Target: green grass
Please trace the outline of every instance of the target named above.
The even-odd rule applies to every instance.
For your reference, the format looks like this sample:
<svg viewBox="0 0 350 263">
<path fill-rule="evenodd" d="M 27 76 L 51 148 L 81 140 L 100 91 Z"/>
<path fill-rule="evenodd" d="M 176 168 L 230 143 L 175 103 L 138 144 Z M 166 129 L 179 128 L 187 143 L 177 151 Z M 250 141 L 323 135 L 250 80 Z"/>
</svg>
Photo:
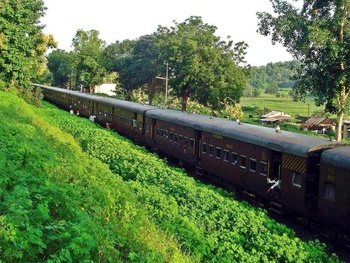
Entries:
<svg viewBox="0 0 350 263">
<path fill-rule="evenodd" d="M 306 98 L 306 102 L 297 101 L 299 102 L 294 102 L 289 96 L 281 97 L 276 97 L 275 95 L 267 94 L 263 94 L 258 97 L 254 98 L 254 97 L 241 97 L 241 103 L 243 110 L 245 119 L 248 115 L 252 115 L 255 117 L 259 117 L 255 110 L 257 107 L 262 109 L 266 108 L 271 111 L 273 110 L 282 111 L 290 115 L 295 119 L 296 117 L 301 116 L 307 117 L 311 116 L 316 112 L 324 111 L 324 107 L 317 107 L 314 102 L 312 97 Z"/>
</svg>

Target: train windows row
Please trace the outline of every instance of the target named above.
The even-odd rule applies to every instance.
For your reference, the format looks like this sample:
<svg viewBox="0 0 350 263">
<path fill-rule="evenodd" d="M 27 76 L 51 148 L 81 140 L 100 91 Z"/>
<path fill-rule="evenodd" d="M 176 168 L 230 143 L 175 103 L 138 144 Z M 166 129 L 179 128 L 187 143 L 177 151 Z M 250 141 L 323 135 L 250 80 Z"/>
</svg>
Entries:
<svg viewBox="0 0 350 263">
<path fill-rule="evenodd" d="M 187 147 L 191 149 L 195 148 L 194 147 L 194 138 L 189 138 L 180 134 L 174 133 L 164 129 L 156 128 L 156 136 L 160 138 L 166 139 L 179 145 L 182 145 L 183 147 Z"/>
<path fill-rule="evenodd" d="M 243 155 L 239 155 L 238 153 L 234 152 L 230 152 L 229 150 L 220 148 L 221 147 L 214 147 L 213 145 L 202 142 L 201 147 L 201 153 L 204 154 L 208 154 L 209 156 L 214 157 L 221 160 L 221 159 L 225 162 L 230 162 L 230 156 L 231 158 L 231 163 L 236 166 L 236 165 L 240 165 L 238 166 L 243 169 L 247 169 L 248 168 L 250 172 L 255 172 L 259 171 L 259 173 L 266 176 L 268 172 L 268 163 L 263 161 L 259 161 L 259 168 L 258 165 L 257 160 L 254 158 L 247 158 L 247 156 Z"/>
<path fill-rule="evenodd" d="M 118 115 L 114 117 L 116 121 L 121 123 L 127 126 L 137 127 L 137 121 L 135 119 L 131 119 L 123 116 Z M 140 124 L 140 129 L 142 129 L 142 124 Z"/>
</svg>

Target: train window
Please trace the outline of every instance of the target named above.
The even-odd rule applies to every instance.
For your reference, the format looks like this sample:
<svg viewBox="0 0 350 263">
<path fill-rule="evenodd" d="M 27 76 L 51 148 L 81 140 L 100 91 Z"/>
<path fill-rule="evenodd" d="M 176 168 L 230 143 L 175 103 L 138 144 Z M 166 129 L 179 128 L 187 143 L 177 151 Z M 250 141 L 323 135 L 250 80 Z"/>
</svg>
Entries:
<svg viewBox="0 0 350 263">
<path fill-rule="evenodd" d="M 249 161 L 249 167 L 250 171 L 255 172 L 256 172 L 256 159 L 250 158 Z"/>
<path fill-rule="evenodd" d="M 234 152 L 232 152 L 232 164 L 236 165 L 238 162 L 238 154 Z"/>
<path fill-rule="evenodd" d="M 260 170 L 259 171 L 261 175 L 265 175 L 266 176 L 268 171 L 268 167 L 266 162 L 264 162 L 260 161 L 260 167 L 259 165 Z"/>
<path fill-rule="evenodd" d="M 169 140 L 172 141 L 173 139 L 173 133 L 171 131 L 169 134 Z"/>
<path fill-rule="evenodd" d="M 178 136 L 175 132 L 174 137 L 174 142 L 177 143 L 178 141 Z"/>
<path fill-rule="evenodd" d="M 184 147 L 188 147 L 188 137 L 184 137 Z"/>
<path fill-rule="evenodd" d="M 190 149 L 193 149 L 194 147 L 194 139 L 192 138 L 190 138 Z"/>
<path fill-rule="evenodd" d="M 220 147 L 216 147 L 216 157 L 217 159 L 221 159 L 221 148 Z"/>
<path fill-rule="evenodd" d="M 298 173 L 294 172 L 292 174 L 292 181 L 293 185 L 297 187 L 301 187 L 302 181 L 302 175 Z"/>
<path fill-rule="evenodd" d="M 334 184 L 332 183 L 325 182 L 323 185 L 323 196 L 324 198 L 329 200 L 331 201 L 335 201 L 336 199 L 336 188 Z"/>
<path fill-rule="evenodd" d="M 149 126 L 150 125 L 146 124 L 146 132 L 149 133 Z"/>
<path fill-rule="evenodd" d="M 166 129 L 164 132 L 164 139 L 168 139 L 168 131 Z"/>
<path fill-rule="evenodd" d="M 183 144 L 182 143 L 183 137 L 182 135 L 179 135 L 179 145 Z"/>
<path fill-rule="evenodd" d="M 164 130 L 162 128 L 160 131 L 160 136 L 163 137 L 164 137 Z"/>
<path fill-rule="evenodd" d="M 240 155 L 240 167 L 245 169 L 246 167 L 246 156 L 242 155 Z"/>
<path fill-rule="evenodd" d="M 213 145 L 209 145 L 209 155 L 212 156 L 213 156 Z"/>
<path fill-rule="evenodd" d="M 207 151 L 207 144 L 203 142 L 202 145 L 202 153 L 206 153 Z"/>
<path fill-rule="evenodd" d="M 229 158 L 229 154 L 228 150 L 224 150 L 223 153 L 224 151 L 223 160 L 226 162 L 228 162 Z"/>
</svg>

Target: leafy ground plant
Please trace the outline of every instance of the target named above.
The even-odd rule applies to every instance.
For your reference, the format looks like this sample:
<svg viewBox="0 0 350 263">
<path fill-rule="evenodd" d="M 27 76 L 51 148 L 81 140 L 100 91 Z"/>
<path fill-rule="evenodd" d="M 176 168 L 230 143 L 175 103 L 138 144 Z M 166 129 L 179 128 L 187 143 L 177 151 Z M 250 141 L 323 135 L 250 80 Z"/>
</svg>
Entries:
<svg viewBox="0 0 350 263">
<path fill-rule="evenodd" d="M 176 238 L 179 242 L 183 251 L 190 254 L 194 262 L 340 262 L 336 255 L 329 256 L 325 251 L 325 246 L 318 241 L 302 242 L 293 231 L 269 218 L 264 211 L 234 200 L 233 195 L 223 190 L 202 184 L 187 176 L 185 171 L 167 166 L 166 161 L 159 159 L 156 155 L 148 153 L 144 148 L 134 145 L 128 140 L 109 130 L 102 129 L 97 125 L 46 105 L 44 111 L 50 122 L 56 123 L 61 129 L 73 135 L 87 154 L 99 159 L 109 166 L 110 170 L 117 176 L 121 176 L 133 190 L 137 197 L 138 202 L 147 210 L 148 216 L 158 227 Z"/>
<path fill-rule="evenodd" d="M 0 214 L 0 262 L 172 262 L 193 262 L 192 258 L 182 252 L 176 239 L 162 231 L 151 221 L 147 218 L 147 212 L 136 203 L 137 197 L 122 179 L 111 172 L 106 165 L 92 156 L 82 152 L 81 148 L 73 137 L 46 120 L 49 113 L 60 115 L 65 115 L 58 110 L 37 108 L 28 105 L 12 93 L 0 91 Z M 72 122 L 72 128 L 76 125 Z"/>
</svg>

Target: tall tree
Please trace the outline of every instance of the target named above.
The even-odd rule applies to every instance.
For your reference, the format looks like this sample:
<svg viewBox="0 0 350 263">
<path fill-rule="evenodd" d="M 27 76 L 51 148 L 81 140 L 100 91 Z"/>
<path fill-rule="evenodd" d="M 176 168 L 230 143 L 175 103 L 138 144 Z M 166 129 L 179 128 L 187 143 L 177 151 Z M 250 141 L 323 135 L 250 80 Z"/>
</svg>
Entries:
<svg viewBox="0 0 350 263">
<path fill-rule="evenodd" d="M 77 76 L 79 82 L 84 86 L 89 88 L 89 92 L 92 93 L 95 86 L 102 83 L 103 79 L 106 74 L 106 70 L 104 66 L 103 67 L 102 55 L 106 44 L 105 41 L 99 38 L 99 32 L 96 30 L 84 31 L 81 29 L 77 31 L 77 32 L 73 40 L 72 46 L 74 47 L 74 52 L 77 56 L 77 63 L 76 61 L 78 75 Z"/>
<path fill-rule="evenodd" d="M 43 64 L 46 61 L 44 55 L 48 47 L 57 46 L 52 36 L 47 36 L 42 33 L 44 26 L 40 25 L 40 18 L 43 17 L 45 10 L 44 1 L 38 0 L 8 0 L 0 2 L 0 79 L 15 86 L 28 88 L 31 87 L 31 81 L 37 77 L 44 69 Z"/>
<path fill-rule="evenodd" d="M 52 85 L 60 87 L 71 87 L 72 85 L 73 78 L 75 74 L 74 64 L 75 58 L 74 53 L 58 49 L 51 52 L 48 56 L 48 61 L 47 66 L 53 76 L 53 81 Z"/>
<path fill-rule="evenodd" d="M 215 35 L 216 27 L 203 23 L 201 17 L 197 17 L 193 16 L 181 23 L 175 22 L 175 26 L 170 28 L 162 27 L 157 28 L 158 42 L 162 49 L 163 60 L 168 62 L 171 70 L 169 74 L 173 77 L 169 78 L 169 83 L 174 91 L 183 101 L 181 110 L 186 111 L 187 102 L 189 97 L 196 99 L 201 103 L 212 107 L 213 109 L 222 107 L 221 102 L 225 97 L 229 97 L 236 101 L 239 101 L 246 83 L 246 77 L 242 69 L 236 65 L 235 59 L 244 62 L 244 53 L 246 46 L 241 42 L 235 49 L 232 40 L 227 43 Z"/>
<path fill-rule="evenodd" d="M 157 85 L 156 76 L 160 74 L 160 70 L 164 61 L 161 60 L 159 54 L 160 52 L 156 46 L 156 38 L 155 33 L 151 35 L 146 35 L 141 37 L 137 40 L 135 40 L 133 48 L 130 54 L 122 57 L 118 59 L 117 70 L 119 74 L 120 80 L 123 84 L 124 88 L 130 93 L 131 91 L 136 89 L 142 87 L 142 89 L 148 93 L 149 102 L 151 105 L 157 91 L 158 86 Z"/>
<path fill-rule="evenodd" d="M 297 77 L 296 92 L 304 97 L 306 94 L 310 93 L 316 97 L 315 101 L 317 106 L 324 105 L 327 112 L 337 114 L 337 125 L 336 140 L 341 141 L 341 127 L 343 122 L 344 114 L 349 109 L 350 81 L 350 0 L 340 0 L 336 1 L 330 0 L 304 0 L 300 9 L 284 0 L 270 0 L 274 9 L 274 15 L 266 12 L 258 12 L 259 26 L 258 32 L 266 36 L 272 36 L 272 43 L 278 42 L 283 44 L 292 55 L 301 62 L 301 66 L 298 70 Z"/>
</svg>

